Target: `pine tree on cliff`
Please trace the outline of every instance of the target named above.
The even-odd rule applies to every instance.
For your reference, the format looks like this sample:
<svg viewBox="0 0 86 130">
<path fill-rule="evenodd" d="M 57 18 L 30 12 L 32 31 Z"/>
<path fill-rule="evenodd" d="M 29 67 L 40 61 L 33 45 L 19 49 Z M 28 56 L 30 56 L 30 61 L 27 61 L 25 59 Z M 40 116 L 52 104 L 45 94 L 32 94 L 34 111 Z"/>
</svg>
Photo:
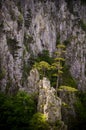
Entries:
<svg viewBox="0 0 86 130">
<path fill-rule="evenodd" d="M 63 57 L 63 55 L 65 52 L 65 46 L 63 44 L 59 44 L 58 46 L 57 44 L 57 51 L 55 53 L 56 57 L 55 55 L 54 63 L 51 65 L 57 69 L 57 79 L 56 88 L 56 92 L 57 94 L 57 90 L 60 84 L 60 78 L 63 72 L 62 70 L 63 66 L 64 65 L 62 65 L 65 60 Z"/>
<path fill-rule="evenodd" d="M 39 61 L 41 62 L 36 62 L 34 65 L 35 68 L 40 72 L 40 76 L 43 77 L 45 77 L 47 72 L 50 68 L 50 64 L 48 62 L 44 61 Z"/>
</svg>

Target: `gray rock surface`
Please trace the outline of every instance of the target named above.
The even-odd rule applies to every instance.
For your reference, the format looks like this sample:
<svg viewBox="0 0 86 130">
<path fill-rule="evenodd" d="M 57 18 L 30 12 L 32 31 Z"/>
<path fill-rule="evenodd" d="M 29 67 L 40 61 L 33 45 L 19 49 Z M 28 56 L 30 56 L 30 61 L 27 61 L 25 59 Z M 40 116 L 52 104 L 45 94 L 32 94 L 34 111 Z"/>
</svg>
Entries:
<svg viewBox="0 0 86 130">
<path fill-rule="evenodd" d="M 39 90 L 38 105 L 38 111 L 43 113 L 47 116 L 47 120 L 50 122 L 56 122 L 57 120 L 61 120 L 61 101 L 59 97 L 56 97 L 56 92 L 54 88 L 50 87 L 50 81 L 47 80 L 49 79 L 43 78 L 44 79 L 40 81 L 39 84 Z"/>
<path fill-rule="evenodd" d="M 73 0 L 70 2 L 63 0 L 58 1 L 52 0 L 41 1 L 37 0 L 35 1 L 31 0 L 19 1 L 21 0 L 15 1 L 16 0 L 11 1 L 7 0 L 3 2 L 2 3 L 2 7 L 0 11 L 0 20 L 1 18 L 0 25 L 0 56 L 1 56 L 0 60 L 1 68 L 5 68 L 4 69 L 6 73 L 4 77 L 0 82 L 1 90 L 14 91 L 15 85 L 17 89 L 18 88 L 25 87 L 27 86 L 25 82 L 28 76 L 28 72 L 25 72 L 27 76 L 23 82 L 24 72 L 25 66 L 29 67 L 29 63 L 28 62 L 30 57 L 34 55 L 36 55 L 44 49 L 50 50 L 49 51 L 51 55 L 56 49 L 56 45 L 58 41 L 67 44 L 66 55 L 66 62 L 71 72 L 72 76 L 76 79 L 78 86 L 79 90 L 85 90 L 86 88 L 86 51 L 85 53 L 86 47 L 86 41 L 85 39 L 86 35 L 85 31 L 86 29 L 85 25 L 86 19 L 86 8 L 85 4 L 81 4 L 80 0 L 76 0 L 76 1 Z M 12 87 L 8 89 L 7 85 L 9 81 L 9 78 L 12 83 Z"/>
</svg>

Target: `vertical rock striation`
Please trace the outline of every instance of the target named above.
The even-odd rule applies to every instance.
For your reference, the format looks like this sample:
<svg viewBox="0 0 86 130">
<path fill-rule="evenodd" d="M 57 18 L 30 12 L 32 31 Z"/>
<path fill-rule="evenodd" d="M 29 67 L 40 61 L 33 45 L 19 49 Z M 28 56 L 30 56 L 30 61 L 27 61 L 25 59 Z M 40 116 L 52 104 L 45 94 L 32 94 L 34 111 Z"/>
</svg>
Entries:
<svg viewBox="0 0 86 130">
<path fill-rule="evenodd" d="M 27 78 L 29 73 L 30 64 L 29 59 L 35 55 L 35 56 L 44 49 L 50 50 L 49 51 L 51 55 L 52 55 L 56 48 L 56 46 L 59 42 L 63 43 L 67 46 L 66 53 L 66 62 L 71 72 L 72 76 L 76 79 L 78 86 L 79 90 L 85 90 L 86 88 L 86 52 L 85 54 L 86 45 L 85 47 L 86 41 L 85 39 L 86 35 L 86 23 L 85 25 L 86 19 L 85 15 L 86 9 L 86 5 L 77 0 L 76 1 L 72 0 L 70 3 L 68 0 L 62 0 L 58 1 L 54 0 L 44 0 L 46 1 L 40 0 L 29 0 L 21 1 L 23 0 L 14 1 L 16 0 L 10 1 L 8 0 L 4 1 L 2 0 L 0 10 L 0 19 L 1 17 L 0 26 L 0 53 L 1 57 L 0 59 L 1 69 L 5 71 L 5 76 L 0 76 L 2 77 L 0 82 L 1 90 L 11 91 L 15 89 L 15 88 L 26 87 Z M 13 86 L 9 89 L 10 84 Z"/>
</svg>

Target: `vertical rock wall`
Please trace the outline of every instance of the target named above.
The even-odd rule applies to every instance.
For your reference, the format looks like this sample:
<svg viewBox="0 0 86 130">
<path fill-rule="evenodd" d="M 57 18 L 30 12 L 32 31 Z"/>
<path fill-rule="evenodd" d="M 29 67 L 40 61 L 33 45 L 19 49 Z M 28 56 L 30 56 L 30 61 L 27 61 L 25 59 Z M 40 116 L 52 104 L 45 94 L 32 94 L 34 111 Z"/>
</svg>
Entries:
<svg viewBox="0 0 86 130">
<path fill-rule="evenodd" d="M 76 1 L 72 0 L 70 3 L 68 0 L 62 0 L 58 1 L 54 0 L 24 0 L 26 1 L 20 0 L 16 1 L 14 0 L 10 1 L 8 0 L 4 1 L 2 0 L 0 10 L 0 20 L 1 18 L 0 25 L 0 56 L 1 76 L 0 82 L 1 90 L 11 91 L 18 88 L 25 87 L 27 83 L 26 80 L 28 76 L 30 67 L 29 58 L 35 55 L 35 56 L 44 49 L 50 50 L 49 51 L 52 56 L 52 53 L 56 50 L 56 45 L 59 41 L 63 43 L 67 46 L 66 51 L 66 62 L 72 75 L 76 80 L 78 85 L 79 90 L 85 90 L 86 88 L 86 51 L 85 53 L 86 45 L 86 39 L 85 41 L 86 33 L 86 28 L 85 24 L 86 20 L 85 14 L 86 10 L 85 6 L 86 5 L 77 0 Z M 11 83 L 12 88 L 9 88 L 9 87 Z"/>
</svg>

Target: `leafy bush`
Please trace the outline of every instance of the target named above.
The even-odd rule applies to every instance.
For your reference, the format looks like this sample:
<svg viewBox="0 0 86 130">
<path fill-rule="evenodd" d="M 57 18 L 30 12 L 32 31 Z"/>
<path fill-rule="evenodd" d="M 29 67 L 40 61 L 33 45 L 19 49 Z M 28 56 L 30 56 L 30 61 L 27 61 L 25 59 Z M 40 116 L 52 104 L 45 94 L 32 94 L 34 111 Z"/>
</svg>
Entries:
<svg viewBox="0 0 86 130">
<path fill-rule="evenodd" d="M 72 76 L 69 70 L 68 66 L 64 65 L 63 68 L 62 81 L 62 85 L 67 86 L 75 87 L 76 89 L 77 85 L 77 84 L 75 80 Z"/>
<path fill-rule="evenodd" d="M 0 80 L 1 80 L 5 77 L 6 71 L 4 68 L 0 68 Z"/>
<path fill-rule="evenodd" d="M 52 64 L 53 60 L 53 58 L 49 55 L 49 51 L 47 50 L 43 50 L 42 53 L 39 53 L 37 58 L 36 61 L 37 62 L 44 61 L 50 63 L 48 64 Z"/>
<path fill-rule="evenodd" d="M 36 108 L 33 98 L 30 96 L 25 92 L 18 92 L 17 95 L 13 96 L 7 96 L 3 94 L 0 94 L 0 129 L 3 129 L 7 130 L 5 129 L 14 130 L 27 130 L 29 128 L 29 124 L 30 120 L 35 112 Z"/>
<path fill-rule="evenodd" d="M 50 65 L 46 62 L 44 61 L 39 62 L 38 63 L 36 62 L 34 66 L 40 73 L 40 74 L 42 77 L 46 76 L 45 73 L 46 75 L 46 71 L 50 69 Z"/>
<path fill-rule="evenodd" d="M 59 91 L 63 90 L 71 92 L 78 92 L 78 90 L 72 87 L 68 86 L 60 86 L 59 90 L 61 90 Z"/>
<path fill-rule="evenodd" d="M 22 27 L 23 21 L 23 15 L 21 13 L 18 17 L 17 21 L 18 25 L 18 29 L 19 31 Z"/>
<path fill-rule="evenodd" d="M 44 114 L 40 113 L 37 113 L 33 115 L 33 117 L 30 122 L 30 130 L 49 130 L 49 125 L 46 120 L 46 116 Z"/>
<path fill-rule="evenodd" d="M 54 61 L 54 58 L 49 55 L 49 51 L 47 50 L 43 50 L 41 54 L 40 52 L 37 57 L 38 58 L 33 59 L 35 60 L 34 65 L 37 69 L 38 68 L 41 78 L 44 76 L 46 76 L 51 82 L 51 86 L 54 86 L 52 87 L 56 86 L 56 80 L 57 78 L 56 74 L 57 70 L 56 72 L 56 67 L 52 67 L 54 66 L 51 67 L 51 66 Z M 47 69 L 48 70 L 44 72 L 46 73 L 43 73 L 43 66 L 42 68 L 43 63 L 46 70 Z M 39 70 L 40 68 L 40 64 L 41 66 L 41 71 Z"/>
<path fill-rule="evenodd" d="M 76 111 L 77 119 L 74 125 L 73 126 L 73 130 L 85 130 L 86 128 L 86 91 L 85 93 L 81 92 L 80 92 L 78 96 L 78 99 L 76 103 L 75 102 L 75 107 Z"/>
<path fill-rule="evenodd" d="M 17 53 L 17 50 L 21 48 L 18 46 L 18 41 L 14 38 L 15 39 L 7 38 L 7 42 L 8 48 L 13 57 L 15 58 Z"/>
</svg>

